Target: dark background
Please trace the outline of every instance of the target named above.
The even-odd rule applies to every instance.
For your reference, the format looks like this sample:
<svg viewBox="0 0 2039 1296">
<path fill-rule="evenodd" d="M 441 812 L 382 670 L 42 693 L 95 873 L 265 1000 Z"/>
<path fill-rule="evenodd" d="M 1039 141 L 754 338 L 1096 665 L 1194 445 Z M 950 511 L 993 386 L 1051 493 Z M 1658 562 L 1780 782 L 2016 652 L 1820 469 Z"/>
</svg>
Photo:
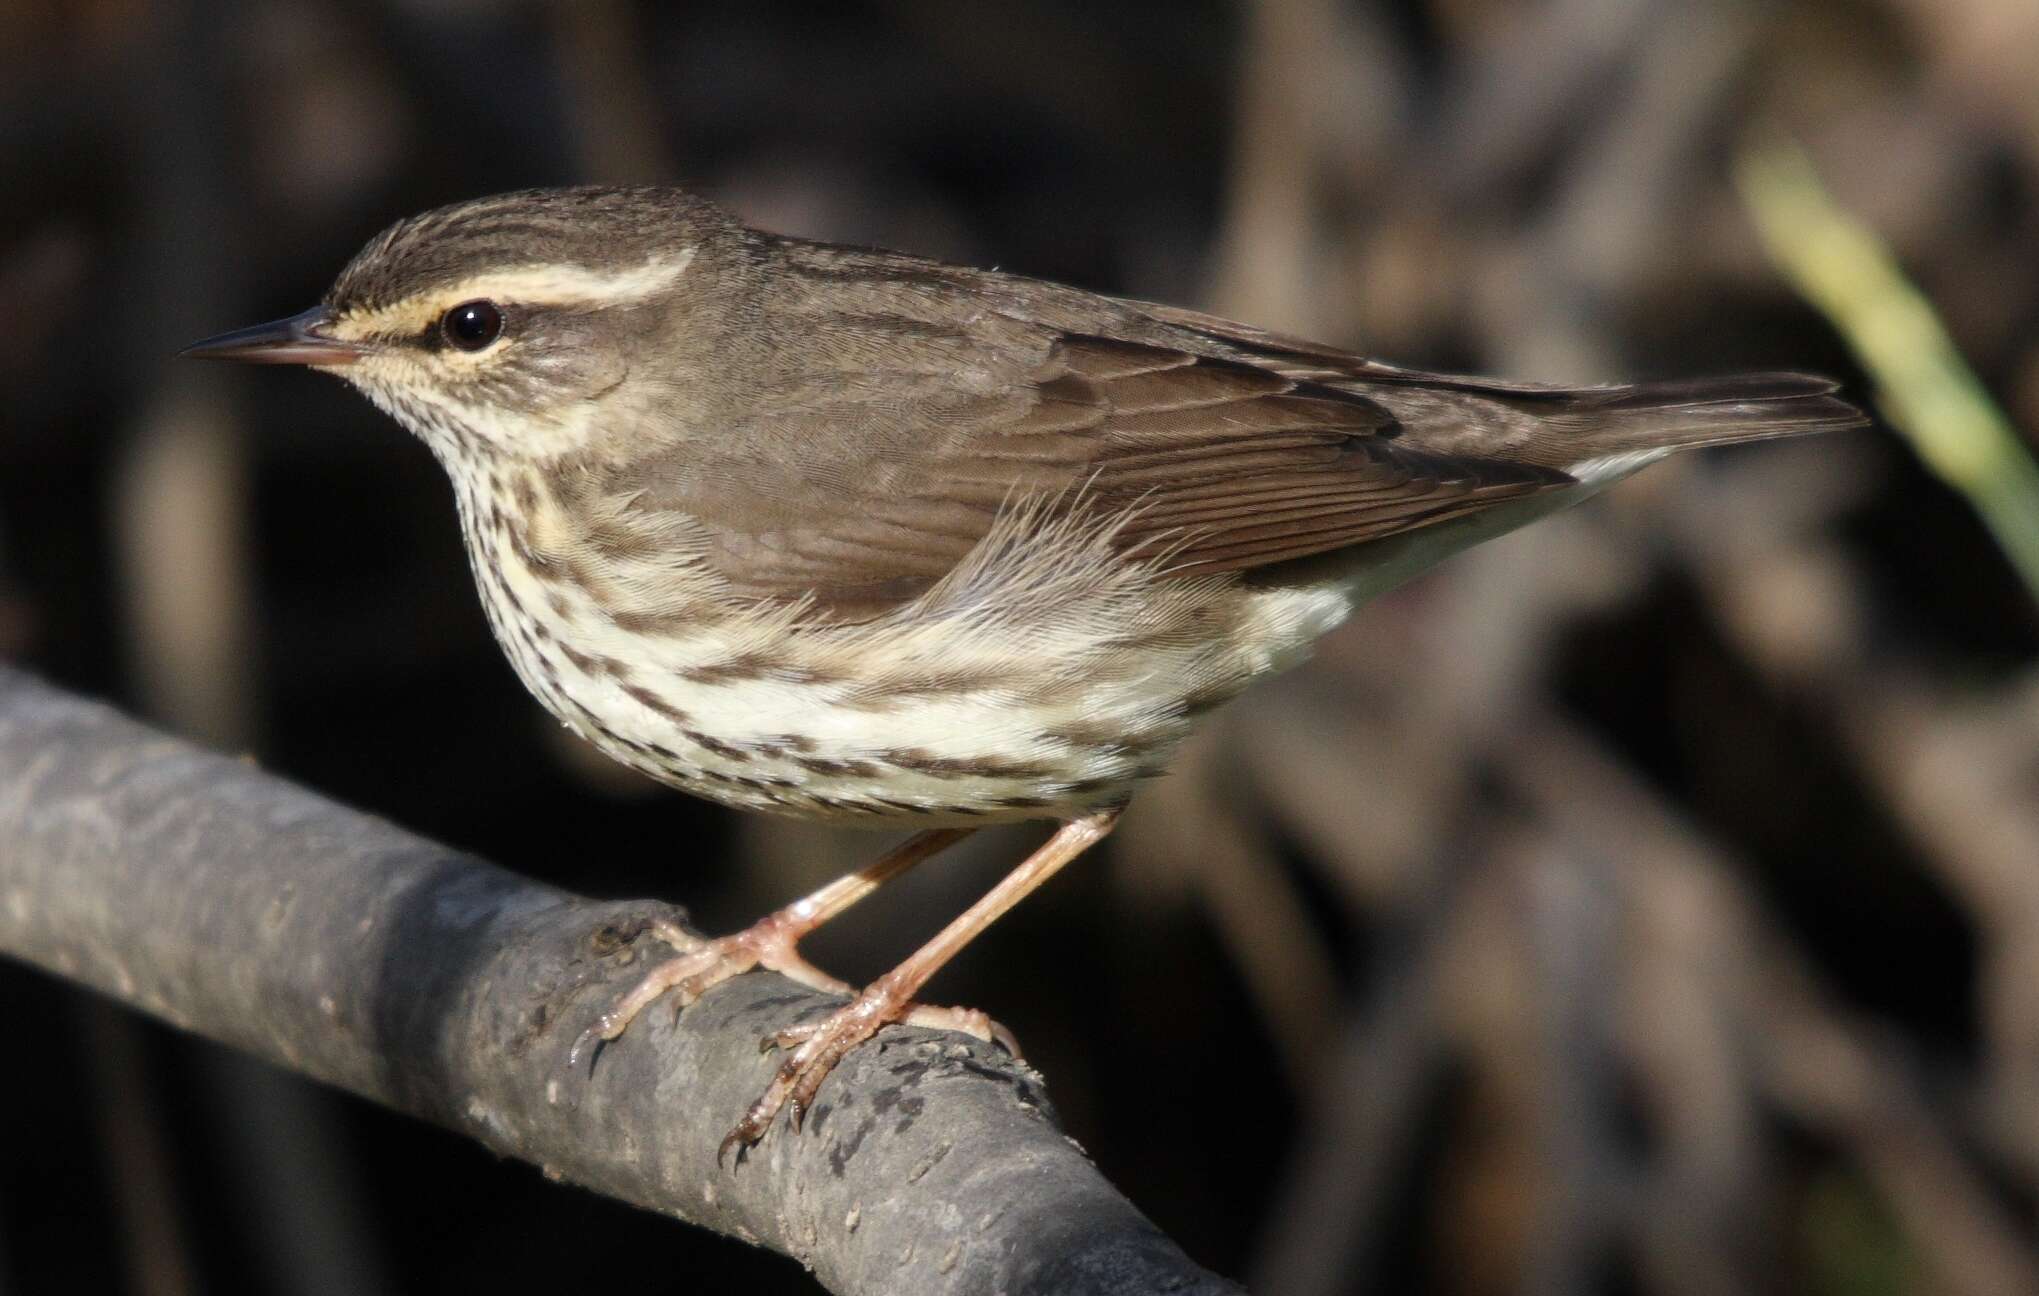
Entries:
<svg viewBox="0 0 2039 1296">
<path fill-rule="evenodd" d="M 876 852 L 882 839 L 750 820 L 644 785 L 576 746 L 518 688 L 478 613 L 445 484 L 425 451 L 341 385 L 310 373 L 208 369 L 170 358 L 198 336 L 304 309 L 363 240 L 400 214 L 495 190 L 559 182 L 679 180 L 776 229 L 891 246 L 1220 311 L 1414 364 L 1574 382 L 1786 366 L 1829 371 L 1871 396 L 1838 340 L 1769 267 L 1728 177 L 1752 131 L 1784 129 L 1897 252 L 2016 424 L 2039 427 L 2039 12 L 2026 0 L 1532 0 L 743 3 L 0 1 L 0 654 L 425 833 L 578 891 L 679 899 L 710 929 L 732 928 Z M 983 1006 L 1017 1032 L 1076 1138 L 1194 1257 L 1267 1293 L 1980 1293 L 2039 1289 L 2039 682 L 2035 604 L 1967 509 L 1882 428 L 1814 444 L 1758 447 L 1658 468 L 1587 508 L 1480 550 L 1362 613 L 1311 664 L 1218 715 L 1112 844 L 1002 922 L 938 979 L 931 997 Z M 163 1293 L 810 1289 L 790 1262 L 563 1187 L 436 1131 L 298 1083 L 10 966 L 0 967 L 0 1290 Z M 1039 836 L 988 833 L 813 943 L 822 962 L 866 978 L 910 950 Z"/>
</svg>

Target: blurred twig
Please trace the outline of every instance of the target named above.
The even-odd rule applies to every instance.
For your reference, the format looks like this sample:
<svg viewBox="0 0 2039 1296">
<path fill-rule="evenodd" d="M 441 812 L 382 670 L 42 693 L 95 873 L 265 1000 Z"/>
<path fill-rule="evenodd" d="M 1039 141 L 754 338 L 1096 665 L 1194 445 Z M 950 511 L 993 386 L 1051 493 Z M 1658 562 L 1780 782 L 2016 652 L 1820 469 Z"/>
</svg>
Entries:
<svg viewBox="0 0 2039 1296">
<path fill-rule="evenodd" d="M 95 1106 L 113 1175 L 113 1200 L 120 1217 L 128 1290 L 138 1296 L 190 1296 L 200 1290 L 176 1190 L 175 1166 L 160 1110 L 160 1094 L 140 1081 L 147 1065 L 135 1019 L 107 1003 L 92 1002 L 81 1013 L 86 1043 L 94 1060 Z"/>
<path fill-rule="evenodd" d="M 1815 538 L 1806 518 L 1793 518 L 1786 500 L 1806 501 L 1796 478 L 1775 479 L 1767 492 L 1752 469 L 1724 472 L 1711 489 L 1689 491 L 1667 520 L 1682 540 L 1723 632 L 1750 665 L 1778 691 L 1808 700 L 1829 715 L 1842 752 L 1919 849 L 1922 859 L 1971 917 L 1978 933 L 1978 989 L 1983 1025 L 1984 1136 L 2033 1183 L 2039 1181 L 2039 1141 L 2030 1115 L 2039 1109 L 2039 1006 L 2030 994 L 2039 962 L 2039 876 L 2030 865 L 2039 847 L 2039 742 L 2039 676 L 2028 672 L 1979 692 L 1973 685 L 1957 690 L 1935 679 L 1924 661 L 1880 644 L 1870 613 L 1867 572 L 1839 546 Z"/>
<path fill-rule="evenodd" d="M 1762 907 L 1739 880 L 1740 870 L 1586 736 L 1552 714 L 1526 720 L 1518 759 L 1508 762 L 1504 773 L 1561 834 L 1596 852 L 1633 863 L 1620 882 L 1625 890 L 1647 881 L 1675 886 L 1687 925 L 1705 928 L 1713 949 L 1740 951 L 1715 989 L 1732 997 L 1717 1007 L 1747 1030 L 1745 1083 L 1756 1084 L 1782 1110 L 1831 1139 L 1856 1162 L 1936 1268 L 1946 1290 L 1972 1296 L 2039 1290 L 2039 1259 L 1983 1174 L 1964 1158 L 1949 1123 L 1925 1099 L 1911 1052 L 1845 1010 L 1795 945 L 1763 918 Z"/>
<path fill-rule="evenodd" d="M 1778 267 L 1837 326 L 1877 382 L 1886 413 L 1933 472 L 1968 497 L 2034 594 L 2039 597 L 2039 465 L 1964 361 L 1927 301 L 1905 278 L 1893 255 L 1874 234 L 1831 202 L 1807 154 L 1788 142 L 1772 140 L 1750 146 L 1738 161 L 1737 178 L 1746 204 Z"/>
</svg>

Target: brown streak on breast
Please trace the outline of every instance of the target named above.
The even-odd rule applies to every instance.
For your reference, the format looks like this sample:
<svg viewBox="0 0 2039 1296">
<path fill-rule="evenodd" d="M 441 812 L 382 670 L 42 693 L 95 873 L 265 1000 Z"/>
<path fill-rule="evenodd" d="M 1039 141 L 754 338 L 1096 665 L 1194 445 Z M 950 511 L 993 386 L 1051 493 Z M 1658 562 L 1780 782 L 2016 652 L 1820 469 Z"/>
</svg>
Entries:
<svg viewBox="0 0 2039 1296">
<path fill-rule="evenodd" d="M 679 674 L 691 682 L 706 684 L 723 684 L 767 679 L 807 685 L 822 685 L 840 681 L 843 677 L 838 673 L 810 666 L 798 665 L 786 659 L 752 651 L 707 664 L 683 669 Z"/>
<path fill-rule="evenodd" d="M 818 757 L 794 757 L 793 762 L 812 773 L 827 775 L 846 775 L 863 778 L 877 777 L 883 773 L 881 767 L 865 760 L 836 760 Z"/>
<path fill-rule="evenodd" d="M 517 505 L 528 515 L 538 508 L 538 488 L 530 475 L 524 474 L 519 476 L 513 488 L 513 492 Z"/>
<path fill-rule="evenodd" d="M 729 760 L 741 763 L 748 763 L 752 758 L 750 752 L 709 735 L 692 729 L 683 729 L 682 733 L 684 737 L 705 750 Z"/>
<path fill-rule="evenodd" d="M 602 674 L 606 660 L 579 651 L 569 644 L 562 641 L 559 645 L 560 651 L 573 666 L 585 675 L 594 676 Z"/>
<path fill-rule="evenodd" d="M 607 609 L 609 620 L 616 629 L 632 634 L 651 636 L 670 636 L 700 624 L 701 618 L 696 610 L 688 608 L 655 611 L 621 608 Z"/>
<path fill-rule="evenodd" d="M 1136 756 L 1155 750 L 1172 740 L 1173 735 L 1138 736 L 1124 729 L 1102 724 L 1072 723 L 1043 730 L 1041 735 L 1045 740 L 1074 748 L 1081 748 L 1118 756 Z"/>
<path fill-rule="evenodd" d="M 1045 778 L 1054 772 L 1050 767 L 1024 762 L 1001 760 L 995 757 L 955 758 L 937 756 L 921 748 L 887 750 L 877 753 L 877 759 L 905 769 L 942 777 L 981 777 L 989 779 L 1022 779 Z"/>
<path fill-rule="evenodd" d="M 624 686 L 623 692 L 649 709 L 677 723 L 686 723 L 691 717 L 686 712 L 655 692 L 641 685 L 632 684 Z"/>
<path fill-rule="evenodd" d="M 927 698 L 989 690 L 1010 685 L 1014 675 L 1010 669 L 985 667 L 965 668 L 936 668 L 923 671 L 892 671 L 860 681 L 841 700 L 850 705 L 862 703 L 878 705 L 913 698 Z"/>
</svg>

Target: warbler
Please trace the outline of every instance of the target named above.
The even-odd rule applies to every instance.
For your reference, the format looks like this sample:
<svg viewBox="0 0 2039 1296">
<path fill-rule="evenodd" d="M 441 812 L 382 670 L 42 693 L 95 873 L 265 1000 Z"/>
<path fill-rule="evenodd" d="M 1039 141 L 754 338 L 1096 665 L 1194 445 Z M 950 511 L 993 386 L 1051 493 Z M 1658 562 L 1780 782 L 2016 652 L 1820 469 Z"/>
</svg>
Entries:
<svg viewBox="0 0 2039 1296">
<path fill-rule="evenodd" d="M 983 1014 L 918 1009 L 913 1000 L 931 974 L 988 924 L 1108 832 L 1140 781 L 1161 775 L 1196 720 L 1266 675 L 1292 665 L 1358 605 L 1451 554 L 1570 504 L 1678 449 L 1856 427 L 1865 420 L 1825 378 L 1790 372 L 1574 389 L 1423 372 L 1198 312 L 882 250 L 828 245 L 750 228 L 680 189 L 586 187 L 517 192 L 449 206 L 397 222 L 362 249 L 312 310 L 195 344 L 186 355 L 306 366 L 340 375 L 424 442 L 452 480 L 467 551 L 490 625 L 520 680 L 563 723 L 610 756 L 669 785 L 744 809 L 920 832 L 878 861 L 732 936 L 705 942 L 666 930 L 679 951 L 600 1018 L 579 1043 L 618 1038 L 641 1008 L 668 991 L 687 1003 L 724 978 L 760 965 L 832 991 L 850 989 L 800 958 L 797 942 L 887 880 L 987 823 L 1058 820 L 1050 840 L 924 946 L 828 1017 L 777 1037 L 791 1051 L 723 1148 L 753 1144 L 784 1106 L 795 1129 L 834 1063 L 885 1024 L 913 1017 L 1004 1037 Z"/>
</svg>

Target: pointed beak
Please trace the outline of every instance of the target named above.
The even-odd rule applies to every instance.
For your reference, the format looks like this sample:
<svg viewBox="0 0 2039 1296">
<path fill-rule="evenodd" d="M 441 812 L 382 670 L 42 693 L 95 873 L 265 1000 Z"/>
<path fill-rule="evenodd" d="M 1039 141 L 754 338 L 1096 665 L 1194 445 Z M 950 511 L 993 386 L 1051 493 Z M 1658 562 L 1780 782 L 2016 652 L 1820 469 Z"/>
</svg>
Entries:
<svg viewBox="0 0 2039 1296">
<path fill-rule="evenodd" d="M 321 331 L 331 317 L 322 305 L 282 320 L 232 331 L 196 343 L 181 350 L 179 356 L 267 364 L 299 364 L 311 366 L 334 366 L 352 364 L 368 352 L 365 346 L 329 337 Z"/>
</svg>

